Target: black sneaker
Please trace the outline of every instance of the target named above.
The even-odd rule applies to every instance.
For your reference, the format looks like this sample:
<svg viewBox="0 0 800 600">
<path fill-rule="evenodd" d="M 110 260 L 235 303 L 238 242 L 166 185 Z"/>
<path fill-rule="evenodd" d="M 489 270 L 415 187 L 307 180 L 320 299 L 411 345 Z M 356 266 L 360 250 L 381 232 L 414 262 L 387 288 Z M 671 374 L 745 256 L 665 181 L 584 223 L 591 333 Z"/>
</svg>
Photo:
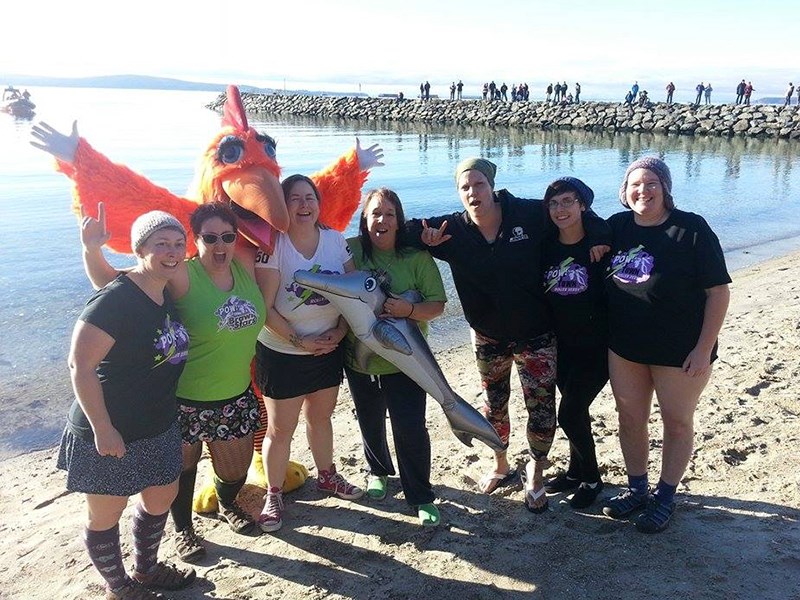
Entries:
<svg viewBox="0 0 800 600">
<path fill-rule="evenodd" d="M 578 478 L 573 478 L 565 473 L 560 473 L 559 475 L 545 483 L 544 487 L 546 492 L 552 494 L 566 492 L 578 488 L 581 482 Z"/>
<path fill-rule="evenodd" d="M 676 502 L 662 503 L 657 498 L 651 496 L 644 511 L 635 520 L 635 526 L 637 530 L 643 533 L 658 533 L 666 529 L 675 510 Z"/>
<path fill-rule="evenodd" d="M 633 513 L 646 507 L 648 502 L 648 492 L 639 493 L 629 488 L 627 488 L 619 494 L 609 499 L 603 509 L 603 513 L 607 516 L 617 519 L 624 519 Z"/>
<path fill-rule="evenodd" d="M 603 481 L 597 481 L 593 488 L 590 483 L 585 482 L 581 482 L 577 490 L 570 500 L 570 506 L 574 509 L 585 509 L 592 505 L 604 487 Z"/>
</svg>

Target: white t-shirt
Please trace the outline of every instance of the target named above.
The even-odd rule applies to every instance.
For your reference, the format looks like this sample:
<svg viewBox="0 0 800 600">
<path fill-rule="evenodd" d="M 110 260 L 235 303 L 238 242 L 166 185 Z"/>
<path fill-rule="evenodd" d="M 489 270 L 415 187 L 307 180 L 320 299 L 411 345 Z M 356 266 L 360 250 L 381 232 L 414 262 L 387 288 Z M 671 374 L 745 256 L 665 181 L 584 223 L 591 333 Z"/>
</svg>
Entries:
<svg viewBox="0 0 800 600">
<path fill-rule="evenodd" d="M 351 252 L 342 234 L 335 230 L 321 229 L 318 246 L 312 258 L 307 259 L 294 247 L 288 235 L 284 234 L 279 235 L 272 255 L 266 261 L 260 250 L 256 258 L 255 268 L 273 269 L 280 272 L 280 283 L 275 300 L 275 308 L 291 325 L 298 335 L 320 334 L 337 325 L 339 313 L 329 301 L 318 294 L 305 289 L 294 281 L 293 276 L 297 270 L 315 270 L 324 273 L 345 273 L 344 264 L 351 259 Z M 272 350 L 288 354 L 310 354 L 308 352 L 297 348 L 288 341 L 264 327 L 258 337 L 259 341 Z"/>
</svg>

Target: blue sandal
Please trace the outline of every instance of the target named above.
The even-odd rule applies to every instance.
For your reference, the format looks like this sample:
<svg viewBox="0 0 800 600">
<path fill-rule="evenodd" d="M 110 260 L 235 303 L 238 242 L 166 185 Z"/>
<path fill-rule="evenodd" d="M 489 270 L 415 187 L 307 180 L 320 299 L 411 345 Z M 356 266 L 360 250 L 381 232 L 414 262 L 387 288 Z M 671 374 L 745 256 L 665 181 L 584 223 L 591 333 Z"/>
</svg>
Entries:
<svg viewBox="0 0 800 600">
<path fill-rule="evenodd" d="M 664 531 L 668 526 L 676 506 L 675 502 L 664 503 L 660 502 L 656 497 L 651 497 L 644 511 L 635 520 L 635 527 L 639 532 L 652 534 Z"/>
</svg>

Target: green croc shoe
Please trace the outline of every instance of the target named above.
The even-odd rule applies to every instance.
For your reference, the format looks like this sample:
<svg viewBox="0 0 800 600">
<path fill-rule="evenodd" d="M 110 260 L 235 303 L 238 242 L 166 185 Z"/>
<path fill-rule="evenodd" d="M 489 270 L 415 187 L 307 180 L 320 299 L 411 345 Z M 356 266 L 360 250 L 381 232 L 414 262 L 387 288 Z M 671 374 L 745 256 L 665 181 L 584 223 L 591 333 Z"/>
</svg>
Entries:
<svg viewBox="0 0 800 600">
<path fill-rule="evenodd" d="M 368 477 L 367 482 L 366 493 L 371 499 L 378 500 L 382 500 L 387 496 L 388 476 L 378 476 L 370 474 Z"/>
<path fill-rule="evenodd" d="M 430 503 L 417 506 L 419 520 L 421 525 L 425 527 L 430 527 L 437 526 L 440 521 L 440 513 L 437 507 L 433 503 Z"/>
</svg>

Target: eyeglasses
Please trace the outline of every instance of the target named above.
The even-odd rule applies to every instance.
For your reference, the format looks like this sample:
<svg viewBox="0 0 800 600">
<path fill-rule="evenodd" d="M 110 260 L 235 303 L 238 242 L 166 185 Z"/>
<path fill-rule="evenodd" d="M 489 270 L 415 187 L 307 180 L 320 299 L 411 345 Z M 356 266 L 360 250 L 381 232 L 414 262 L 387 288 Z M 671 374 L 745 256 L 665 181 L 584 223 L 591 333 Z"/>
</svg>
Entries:
<svg viewBox="0 0 800 600">
<path fill-rule="evenodd" d="M 560 207 L 566 209 L 572 207 L 578 200 L 574 197 L 568 197 L 561 200 L 552 199 L 548 201 L 547 205 L 550 210 L 554 210 Z"/>
<path fill-rule="evenodd" d="M 229 232 L 220 235 L 211 233 L 200 234 L 200 236 L 204 242 L 209 245 L 216 244 L 221 237 L 222 242 L 226 244 L 230 244 L 235 242 L 237 238 L 237 233 L 233 232 L 234 233 Z"/>
</svg>

